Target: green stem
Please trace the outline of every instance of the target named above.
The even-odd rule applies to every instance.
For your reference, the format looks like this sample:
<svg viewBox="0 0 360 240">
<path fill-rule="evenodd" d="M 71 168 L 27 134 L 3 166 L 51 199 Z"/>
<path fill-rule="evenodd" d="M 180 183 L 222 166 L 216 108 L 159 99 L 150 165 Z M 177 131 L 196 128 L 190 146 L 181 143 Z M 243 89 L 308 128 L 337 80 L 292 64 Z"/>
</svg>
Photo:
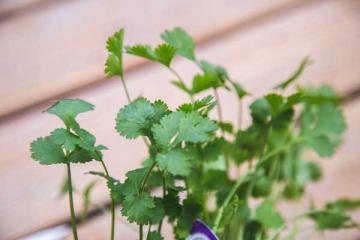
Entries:
<svg viewBox="0 0 360 240">
<path fill-rule="evenodd" d="M 286 149 L 291 143 L 289 143 L 270 152 L 261 159 L 259 161 L 256 166 L 254 171 L 253 172 L 238 179 L 237 181 L 230 191 L 222 205 L 219 210 L 216 216 L 214 224 L 214 229 L 213 227 L 214 232 L 217 232 L 219 227 L 220 221 L 222 217 L 224 210 L 228 205 L 232 199 L 240 185 L 244 182 L 244 179 L 246 179 L 248 175 L 256 175 L 257 172 L 260 168 L 262 164 L 263 164 L 269 159 L 273 156 L 282 151 Z"/>
<path fill-rule="evenodd" d="M 239 103 L 238 118 L 238 128 L 240 131 L 242 124 L 243 108 L 243 103 L 242 99 L 239 99 L 238 103 Z"/>
<path fill-rule="evenodd" d="M 139 240 L 143 240 L 143 224 L 140 224 L 139 227 Z"/>
<path fill-rule="evenodd" d="M 113 198 L 111 196 L 111 238 L 109 239 L 114 240 L 115 236 L 115 202 Z M 107 178 L 110 178 L 110 176 L 107 168 L 103 160 L 101 160 L 101 163 L 103 167 L 105 174 Z"/>
<path fill-rule="evenodd" d="M 162 188 L 163 192 L 162 190 L 163 199 L 165 199 L 166 193 L 166 185 L 165 178 L 164 174 L 160 171 L 162 176 L 162 186 L 163 184 Z M 158 229 L 158 231 L 161 235 L 161 231 L 163 222 L 164 219 L 162 218 L 159 224 Z"/>
<path fill-rule="evenodd" d="M 222 110 L 220 102 L 220 100 L 217 89 L 215 88 L 214 87 L 214 92 L 215 98 L 217 102 L 216 106 L 217 104 L 218 113 L 219 121 L 222 122 L 223 122 L 223 117 Z M 222 129 L 222 133 L 224 136 L 224 132 Z"/>
<path fill-rule="evenodd" d="M 127 99 L 129 103 L 131 102 L 131 98 L 129 92 L 127 88 L 127 86 L 124 79 L 122 77 L 121 79 L 123 86 L 126 96 Z"/>
<path fill-rule="evenodd" d="M 67 172 L 68 178 L 69 196 L 69 203 L 70 207 L 71 223 L 74 240 L 78 240 L 77 229 L 76 223 L 76 219 L 74 207 L 73 196 L 73 190 L 72 185 L 71 172 L 70 163 L 67 163 Z"/>
<path fill-rule="evenodd" d="M 168 67 L 168 68 L 176 77 L 185 87 L 186 85 L 184 81 L 180 75 L 178 74 L 176 70 L 171 67 Z M 192 95 L 190 94 L 189 94 L 191 102 L 195 101 L 194 100 Z"/>
</svg>

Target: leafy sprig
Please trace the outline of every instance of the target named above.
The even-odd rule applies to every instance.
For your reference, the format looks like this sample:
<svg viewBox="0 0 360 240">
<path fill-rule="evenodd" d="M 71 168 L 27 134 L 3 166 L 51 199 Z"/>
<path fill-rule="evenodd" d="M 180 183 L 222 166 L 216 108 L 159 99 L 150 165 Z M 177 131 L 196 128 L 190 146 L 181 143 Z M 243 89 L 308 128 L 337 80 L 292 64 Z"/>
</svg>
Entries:
<svg viewBox="0 0 360 240">
<path fill-rule="evenodd" d="M 36 139 L 31 145 L 32 157 L 44 165 L 64 163 L 70 171 L 70 163 L 84 163 L 94 160 L 101 162 L 103 172 L 90 172 L 106 180 L 112 202 L 112 239 L 114 239 L 115 204 L 121 205 L 121 213 L 129 222 L 139 224 L 139 239 L 157 240 L 162 239 L 162 226 L 166 218 L 172 225 L 175 239 L 186 239 L 195 219 L 199 218 L 209 225 L 221 239 L 280 239 L 284 237 L 291 240 L 293 235 L 285 236 L 282 229 L 291 228 L 291 220 L 285 219 L 276 205 L 281 201 L 297 200 L 305 195 L 307 183 L 320 180 L 322 173 L 321 167 L 306 154 L 310 149 L 322 157 L 331 157 L 340 144 L 346 125 L 340 106 L 341 100 L 330 87 L 311 88 L 297 87 L 293 85 L 312 62 L 308 57 L 304 59 L 294 73 L 267 94 L 255 98 L 238 82 L 232 78 L 225 68 L 196 57 L 195 42 L 182 28 L 164 31 L 161 37 L 164 42 L 155 47 L 142 44 L 124 47 L 124 29 L 110 36 L 106 44 L 108 55 L 105 65 L 105 72 L 109 77 L 116 76 L 121 78 L 128 101 L 127 105 L 120 108 L 115 121 L 116 132 L 128 139 L 143 138 L 148 148 L 148 156 L 142 167 L 128 172 L 124 181 L 117 180 L 109 174 L 104 162 L 102 152 L 106 147 L 96 144 L 95 136 L 80 127 L 75 118 L 80 113 L 93 110 L 94 106 L 82 100 L 60 100 L 46 111 L 57 116 L 65 123 L 65 128 L 54 129 L 49 136 Z M 172 72 L 177 79 L 171 82 L 191 99 L 172 111 L 162 100 L 150 101 L 142 96 L 132 100 L 125 82 L 122 61 L 122 53 L 134 55 L 159 63 Z M 348 212 L 360 207 L 359 200 L 341 199 L 320 208 L 305 209 L 302 215 L 293 217 L 298 221 L 305 218 L 312 220 L 315 228 L 321 231 L 348 228 L 359 228 L 359 224 L 349 217 Z M 224 121 L 218 89 L 234 92 L 237 98 L 239 115 L 238 125 Z M 174 59 L 178 56 L 188 59 L 200 69 L 188 84 L 173 67 Z M 247 126 L 242 126 L 243 98 L 252 98 L 249 106 L 250 122 Z M 68 181 L 65 188 L 72 199 L 72 183 Z M 84 193 L 87 206 L 93 184 Z M 200 97 L 201 93 L 213 91 L 214 96 Z M 213 120 L 211 112 L 217 107 L 218 117 Z M 241 170 L 235 180 L 230 172 Z M 210 209 L 209 202 L 214 199 L 215 203 Z M 254 199 L 258 199 L 257 204 L 249 204 Z M 158 188 L 162 194 L 154 194 Z M 143 232 L 147 226 L 148 234 Z M 70 214 L 75 215 L 73 208 Z"/>
</svg>

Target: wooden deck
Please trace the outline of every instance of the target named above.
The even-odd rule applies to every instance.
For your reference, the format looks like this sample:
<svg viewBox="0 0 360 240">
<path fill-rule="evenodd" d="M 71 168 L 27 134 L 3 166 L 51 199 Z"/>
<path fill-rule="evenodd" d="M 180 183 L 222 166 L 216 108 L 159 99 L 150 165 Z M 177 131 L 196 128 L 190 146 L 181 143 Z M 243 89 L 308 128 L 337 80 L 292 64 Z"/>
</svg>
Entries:
<svg viewBox="0 0 360 240">
<path fill-rule="evenodd" d="M 30 159 L 29 144 L 35 137 L 46 134 L 60 123 L 58 119 L 40 112 L 55 99 L 62 97 L 82 98 L 96 105 L 96 110 L 80 117 L 81 124 L 95 134 L 99 142 L 111 148 L 104 154 L 114 176 L 122 179 L 126 171 L 139 165 L 145 154 L 145 148 L 141 141 L 129 141 L 122 138 L 114 131 L 114 119 L 119 107 L 127 103 L 118 79 L 104 79 L 103 66 L 106 53 L 104 47 L 105 40 L 112 32 L 121 27 L 126 27 L 126 43 L 144 42 L 154 43 L 159 41 L 159 33 L 165 29 L 180 26 L 190 32 L 197 40 L 199 57 L 225 66 L 233 77 L 257 97 L 288 76 L 304 56 L 310 55 L 315 62 L 302 77 L 302 83 L 315 85 L 326 83 L 333 85 L 341 94 L 352 96 L 344 107 L 348 123 L 348 129 L 344 143 L 333 159 L 323 161 L 326 171 L 324 180 L 309 187 L 309 195 L 318 203 L 338 197 L 360 197 L 360 150 L 358 146 L 360 139 L 360 67 L 360 0 L 291 0 L 269 1 L 265 0 L 191 1 L 141 1 L 125 1 L 110 0 L 103 3 L 93 0 L 84 1 L 6 0 L 0 2 L 0 70 L 1 78 L 0 99 L 0 180 L 2 189 L 0 196 L 0 239 L 13 239 L 41 228 L 63 222 L 68 220 L 67 200 L 56 197 L 65 169 L 59 166 L 43 167 Z M 169 83 L 173 76 L 160 66 L 137 58 L 126 57 L 126 81 L 133 96 L 143 95 L 151 99 L 163 98 L 173 107 L 187 99 Z M 79 232 L 82 239 L 107 239 L 108 216 L 101 216 L 81 225 Z M 82 173 L 100 168 L 95 162 L 74 168 L 75 183 L 80 188 L 92 177 Z M 226 119 L 235 119 L 232 103 L 235 97 L 221 91 L 221 99 Z M 186 80 L 197 71 L 185 61 L 177 59 L 174 66 Z M 128 225 L 119 220 L 117 232 L 122 239 L 136 239 L 136 232 Z M 360 232 L 346 231 L 341 233 L 326 233 L 326 239 L 355 239 L 360 237 Z M 96 187 L 94 194 L 96 201 L 102 202 L 107 200 L 106 187 Z M 360 220 L 360 212 L 354 216 Z"/>
</svg>

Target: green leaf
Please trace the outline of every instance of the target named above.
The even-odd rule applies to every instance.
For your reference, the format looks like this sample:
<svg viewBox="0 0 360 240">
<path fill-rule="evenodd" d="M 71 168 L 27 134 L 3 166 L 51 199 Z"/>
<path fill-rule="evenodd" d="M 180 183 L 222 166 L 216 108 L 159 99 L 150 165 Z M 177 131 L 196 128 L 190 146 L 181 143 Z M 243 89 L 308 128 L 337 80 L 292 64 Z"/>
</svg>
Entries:
<svg viewBox="0 0 360 240">
<path fill-rule="evenodd" d="M 64 149 L 70 152 L 74 151 L 76 147 L 80 142 L 80 141 L 77 136 L 71 133 L 67 130 L 63 128 L 60 128 L 53 131 L 52 131 L 49 137 L 51 141 L 58 145 L 59 145 L 63 146 Z"/>
<path fill-rule="evenodd" d="M 297 70 L 287 79 L 276 86 L 275 88 L 280 89 L 286 89 L 287 87 L 301 76 L 306 68 L 307 67 L 313 63 L 309 57 L 305 57 L 301 62 Z"/>
<path fill-rule="evenodd" d="M 105 65 L 105 72 L 108 77 L 114 76 L 118 76 L 122 78 L 123 80 L 123 72 L 122 53 L 123 43 L 124 33 L 124 29 L 121 29 L 108 38 L 106 45 L 106 47 L 108 51 L 108 56 Z"/>
<path fill-rule="evenodd" d="M 302 116 L 302 138 L 304 142 L 316 151 L 319 155 L 323 157 L 332 156 L 336 148 L 341 142 L 342 135 L 346 127 L 345 121 L 341 111 L 340 111 L 336 105 L 330 104 L 322 104 L 318 106 L 309 106 L 303 111 Z"/>
<path fill-rule="evenodd" d="M 46 138 L 39 138 L 32 142 L 31 145 L 31 156 L 34 160 L 39 161 L 40 164 L 45 165 L 64 163 L 67 163 L 68 161 L 65 155 L 61 146 L 54 143 L 49 137 L 44 137 Z"/>
<path fill-rule="evenodd" d="M 151 215 L 151 211 L 155 206 L 154 200 L 150 195 L 150 194 L 146 192 L 143 192 L 138 195 L 126 195 L 122 206 L 122 214 L 127 217 L 127 218 L 130 223 L 135 222 L 138 224 L 147 224 L 150 220 Z"/>
<path fill-rule="evenodd" d="M 338 201 L 332 202 L 326 204 L 326 209 L 329 210 L 339 212 L 344 212 L 357 209 L 360 208 L 360 200 L 344 199 L 339 199 Z"/>
<path fill-rule="evenodd" d="M 72 152 L 68 157 L 69 161 L 72 163 L 84 163 L 92 161 L 94 158 L 91 152 L 87 150 L 79 148 L 78 148 Z"/>
<path fill-rule="evenodd" d="M 135 138 L 139 136 L 147 136 L 152 124 L 152 119 L 155 115 L 155 111 L 153 106 L 146 98 L 140 97 L 135 100 L 121 109 L 120 110 L 117 115 L 116 122 L 116 130 L 123 136 L 127 138 L 131 139 Z"/>
<path fill-rule="evenodd" d="M 155 140 L 158 145 L 164 149 L 172 147 L 176 145 L 181 142 L 189 142 L 193 143 L 204 142 L 211 140 L 210 134 L 217 129 L 217 125 L 215 123 L 195 112 L 190 113 L 178 112 L 174 112 L 165 116 L 161 119 L 159 124 L 153 126 L 152 130 L 154 135 Z"/>
<path fill-rule="evenodd" d="M 197 218 L 201 211 L 201 205 L 195 200 L 193 196 L 188 196 L 188 198 L 183 201 L 183 206 L 182 211 L 178 219 L 176 228 L 175 229 L 176 236 L 180 238 L 184 238 L 188 237 L 191 227 L 195 219 Z"/>
<path fill-rule="evenodd" d="M 187 103 L 183 104 L 177 108 L 177 111 L 188 112 L 186 113 L 193 112 L 198 112 L 202 115 L 206 115 L 216 106 L 216 102 L 213 97 L 214 96 L 209 95 L 199 100 L 194 101 L 193 103 Z"/>
<path fill-rule="evenodd" d="M 246 96 L 250 95 L 249 92 L 248 92 L 238 83 L 234 81 L 231 81 L 231 84 L 235 90 L 236 93 L 239 99 L 241 99 Z"/>
<path fill-rule="evenodd" d="M 150 232 L 147 236 L 147 240 L 164 240 L 164 239 L 159 232 L 154 231 Z"/>
<path fill-rule="evenodd" d="M 265 226 L 269 228 L 276 229 L 277 229 L 283 226 L 284 222 L 284 220 L 278 212 L 276 212 L 272 203 L 268 201 L 263 201 L 257 208 L 255 213 L 256 219 L 260 222 Z"/>
<path fill-rule="evenodd" d="M 317 228 L 322 230 L 329 229 L 336 229 L 347 228 L 352 226 L 352 221 L 350 217 L 345 215 L 341 213 L 328 211 L 326 210 L 320 210 L 316 211 L 312 211 L 306 215 L 315 222 L 317 226 Z"/>
<path fill-rule="evenodd" d="M 61 120 L 62 119 L 66 126 L 70 127 L 71 124 L 78 114 L 85 112 L 90 111 L 94 109 L 94 105 L 83 100 L 79 99 L 64 99 L 58 101 L 49 108 L 45 112 L 58 116 Z"/>
<path fill-rule="evenodd" d="M 150 46 L 146 45 L 137 45 L 129 47 L 125 47 L 127 53 L 145 58 L 149 60 L 158 62 L 168 67 L 169 67 L 174 56 L 176 52 L 175 48 L 167 44 L 160 44 L 154 51 Z"/>
<path fill-rule="evenodd" d="M 182 29 L 178 27 L 172 30 L 168 30 L 161 34 L 161 38 L 170 45 L 177 49 L 177 54 L 178 54 L 190 60 L 195 61 L 196 61 L 195 54 L 195 43 L 193 39 Z"/>
<path fill-rule="evenodd" d="M 192 89 L 188 88 L 185 84 L 184 82 L 180 81 L 173 80 L 172 82 L 171 80 L 171 83 L 181 90 L 185 92 L 189 95 L 192 96 L 193 94 Z"/>
<path fill-rule="evenodd" d="M 173 175 L 184 176 L 186 176 L 190 174 L 191 167 L 191 163 L 189 162 L 190 156 L 189 156 L 184 152 L 180 150 L 174 150 L 167 152 L 158 154 L 156 158 L 156 161 L 161 169 L 166 170 Z"/>
<path fill-rule="evenodd" d="M 207 73 L 203 74 L 198 74 L 193 78 L 192 87 L 192 93 L 199 93 L 206 90 L 213 88 L 216 88 L 222 86 L 222 83 L 221 83 L 216 75 L 211 73 Z"/>
</svg>

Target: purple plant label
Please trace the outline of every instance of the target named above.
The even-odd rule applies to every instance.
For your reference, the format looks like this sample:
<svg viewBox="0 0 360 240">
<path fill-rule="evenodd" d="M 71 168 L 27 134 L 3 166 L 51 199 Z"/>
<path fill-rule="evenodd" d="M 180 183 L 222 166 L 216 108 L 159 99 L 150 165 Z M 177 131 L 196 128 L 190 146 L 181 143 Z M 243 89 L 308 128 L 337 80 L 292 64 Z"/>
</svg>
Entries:
<svg viewBox="0 0 360 240">
<path fill-rule="evenodd" d="M 205 223 L 198 219 L 194 221 L 190 234 L 192 234 L 186 239 L 189 240 L 219 240 L 219 239 L 216 235 Z"/>
</svg>

